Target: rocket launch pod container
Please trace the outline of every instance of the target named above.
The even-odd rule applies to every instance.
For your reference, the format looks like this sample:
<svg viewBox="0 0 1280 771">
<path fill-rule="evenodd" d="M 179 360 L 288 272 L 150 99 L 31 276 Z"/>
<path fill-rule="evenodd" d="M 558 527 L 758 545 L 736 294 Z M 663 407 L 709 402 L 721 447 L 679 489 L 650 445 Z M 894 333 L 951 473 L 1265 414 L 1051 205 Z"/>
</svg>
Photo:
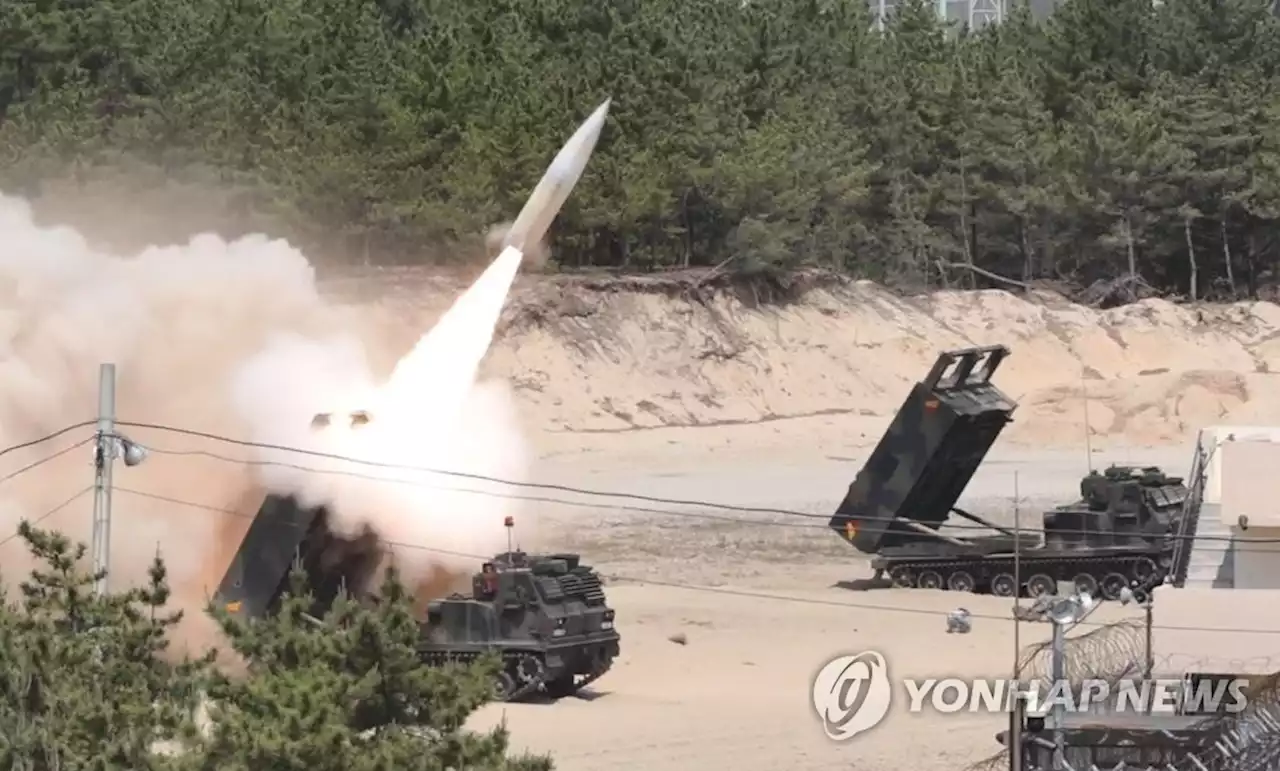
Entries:
<svg viewBox="0 0 1280 771">
<path fill-rule="evenodd" d="M 990 381 L 1009 352 L 1003 345 L 943 352 L 924 380 L 915 384 L 828 524 L 858 550 L 871 555 L 877 576 L 887 573 L 895 585 L 1011 596 L 1023 590 L 1033 596 L 1054 592 L 1058 581 L 1072 581 L 1089 593 L 1115 600 L 1126 586 L 1146 592 L 1163 581 L 1180 557 L 1174 548 L 1189 495 L 1181 480 L 1154 468 L 1111 467 L 1102 473 L 1091 472 L 1081 480 L 1081 500 L 1043 513 L 1043 536 L 1024 530 L 1019 541 L 1015 532 L 957 507 L 956 503 L 1017 406 Z M 990 535 L 973 536 L 939 532 L 952 514 Z M 1015 545 L 1020 563 L 1015 569 Z"/>
<path fill-rule="evenodd" d="M 513 700 L 542 691 L 553 697 L 570 695 L 607 672 L 620 649 L 620 639 L 598 575 L 575 554 L 531 555 L 516 551 L 497 555 L 472 577 L 472 591 L 469 595 L 455 594 L 429 603 L 418 648 L 423 661 L 431 666 L 473 660 L 488 652 L 499 652 L 504 663 L 494 688 L 500 700 Z M 369 530 L 354 539 L 338 538 L 325 524 L 330 513 L 324 508 L 302 508 L 293 497 L 268 495 L 253 520 L 219 587 L 217 600 L 233 615 L 252 619 L 274 611 L 289 587 L 288 575 L 295 559 L 302 561 L 314 599 L 312 614 L 320 618 L 344 587 L 366 600 L 377 601 L 371 593 L 381 555 L 376 536 Z"/>
</svg>

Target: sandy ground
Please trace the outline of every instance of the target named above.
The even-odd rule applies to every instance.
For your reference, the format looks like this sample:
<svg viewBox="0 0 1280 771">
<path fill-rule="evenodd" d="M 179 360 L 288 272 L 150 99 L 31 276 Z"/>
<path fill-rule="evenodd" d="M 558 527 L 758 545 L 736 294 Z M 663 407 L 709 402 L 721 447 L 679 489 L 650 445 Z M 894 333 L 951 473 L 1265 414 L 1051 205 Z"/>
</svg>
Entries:
<svg viewBox="0 0 1280 771">
<path fill-rule="evenodd" d="M 1000 751 L 994 735 L 1005 726 L 1001 715 L 907 715 L 901 691 L 886 723 L 844 744 L 827 740 L 809 702 L 811 677 L 835 655 L 871 649 L 884 653 L 894 677 L 1004 677 L 1014 664 L 1015 634 L 1008 600 L 914 590 L 852 589 L 847 582 L 871 576 L 865 559 L 824 527 L 825 519 L 855 473 L 865 449 L 847 457 L 824 455 L 820 448 L 799 446 L 784 459 L 725 452 L 719 436 L 689 436 L 742 429 L 681 429 L 681 452 L 643 464 L 635 457 L 620 465 L 586 443 L 574 459 L 558 454 L 545 461 L 538 478 L 579 486 L 821 514 L 823 519 L 719 511 L 718 515 L 738 522 L 670 515 L 620 510 L 601 500 L 592 509 L 540 503 L 537 545 L 579 550 L 609 578 L 609 600 L 617 609 L 624 653 L 615 668 L 584 697 L 549 704 L 490 705 L 475 719 L 478 726 L 505 718 L 517 747 L 552 753 L 561 769 L 815 769 L 856 768 L 860 771 L 956 769 Z M 1086 461 L 1083 452 L 1008 448 L 995 452 L 963 500 L 971 508 L 1011 522 L 1013 477 L 1017 474 L 1025 517 L 1037 519 L 1043 506 L 1071 497 Z M 1203 650 L 1225 635 L 1205 633 L 1190 641 L 1159 631 L 1161 668 L 1214 667 Z M 1191 448 L 1136 449 L 1115 447 L 1095 458 L 1184 468 Z M 962 604 L 978 617 L 969 636 L 947 635 L 944 614 Z M 1138 610 L 1107 606 L 1090 620 L 1102 623 L 1140 616 Z M 1020 646 L 1048 639 L 1044 625 L 1019 624 Z M 1266 645 L 1279 638 L 1265 636 L 1251 643 Z M 684 634 L 687 645 L 670 641 Z"/>
<path fill-rule="evenodd" d="M 578 550 L 607 577 L 623 640 L 623 657 L 585 698 L 536 705 L 491 705 L 475 718 L 476 726 L 506 719 L 516 746 L 553 755 L 561 769 L 857 769 L 861 771 L 956 769 L 997 754 L 1003 715 L 905 715 L 899 698 L 885 724 L 844 744 L 827 740 L 809 702 L 812 675 L 835 655 L 873 648 L 887 656 L 893 675 L 1004 677 L 1012 669 L 1015 649 L 1048 637 L 1041 625 L 1014 625 L 1007 600 L 902 590 L 853 590 L 848 583 L 871 576 L 866 559 L 825 528 L 825 522 L 912 383 L 922 378 L 939 350 L 1003 342 L 1014 352 L 995 379 L 1021 406 L 961 503 L 1002 522 L 1036 526 L 1045 507 L 1077 498 L 1081 474 L 1112 462 L 1160 466 L 1185 474 L 1196 429 L 1211 423 L 1267 423 L 1280 419 L 1280 400 L 1271 399 L 1273 372 L 1280 372 L 1280 309 L 1262 302 L 1194 309 L 1156 301 L 1100 313 L 1048 295 L 1018 298 L 1003 292 L 955 293 L 904 299 L 865 283 L 823 287 L 785 305 L 759 309 L 737 297 L 680 286 L 645 292 L 526 280 L 516 292 L 486 370 L 512 383 L 540 459 L 534 478 L 543 483 L 786 511 L 746 512 L 536 491 L 517 532 L 525 546 Z M 1215 669 L 1249 654 L 1265 668 L 1275 636 L 1217 632 L 1191 634 L 1171 628 L 1155 632 L 1161 669 Z M 424 286 L 399 278 L 384 311 L 399 324 L 412 316 L 427 324 L 438 309 L 423 306 Z M 1159 623 L 1173 628 L 1231 604 L 1220 597 L 1187 601 Z M 961 604 L 980 617 L 969 636 L 946 635 L 945 613 Z M 1107 606 L 1094 621 L 1142 616 L 1134 609 Z M 1245 614 L 1227 611 L 1218 623 L 1230 629 Z M 1103 661 L 1116 650 L 1084 652 Z"/>
<path fill-rule="evenodd" d="M 528 490 L 527 513 L 518 515 L 517 536 L 526 548 L 578 551 L 604 574 L 624 642 L 618 665 L 584 697 L 547 705 L 490 705 L 474 718 L 477 727 L 506 719 L 517 747 L 551 753 L 564 771 L 611 768 L 645 771 L 855 768 L 859 771 L 949 771 L 994 755 L 1003 716 L 891 715 L 885 724 L 842 745 L 826 739 L 809 703 L 810 678 L 834 655 L 873 648 L 885 654 L 894 676 L 1003 676 L 1011 671 L 1015 649 L 1047 635 L 1043 627 L 1013 624 L 1008 602 L 936 592 L 849 589 L 841 584 L 871 576 L 865 560 L 824 525 L 911 384 L 923 377 L 940 350 L 1003 342 L 1014 352 L 995 379 L 1021 406 L 961 503 L 1002 522 L 1034 526 L 1045 507 L 1076 499 L 1081 475 L 1111 462 L 1159 465 L 1185 473 L 1196 429 L 1212 423 L 1279 423 L 1280 307 L 1264 303 L 1192 308 L 1154 300 L 1106 312 L 1072 306 L 1058 297 L 986 292 L 900 297 L 865 283 L 829 283 L 775 305 L 756 307 L 746 295 L 710 291 L 696 279 L 644 285 L 524 277 L 516 289 L 484 370 L 510 384 L 538 460 L 531 478 L 542 483 L 771 510 L 753 512 L 605 498 L 557 490 Z M 386 371 L 457 295 L 459 282 L 391 272 L 326 285 L 333 298 L 356 305 L 377 366 Z M 222 527 L 245 471 L 171 444 L 169 454 L 148 464 L 156 483 L 121 473 L 121 520 L 136 503 L 125 486 L 223 507 L 180 509 L 188 520 Z M 1216 631 L 1213 641 L 1157 631 L 1162 663 L 1211 668 L 1217 637 L 1233 642 L 1221 655 L 1267 662 L 1275 636 Z M 149 555 L 163 542 L 209 546 L 176 526 L 170 503 L 125 539 Z M 1201 598 L 1201 608 L 1217 608 L 1223 629 L 1259 624 L 1225 598 Z M 192 414 L 210 421 L 207 404 L 167 403 L 156 420 L 187 425 Z M 944 614 L 962 603 L 978 617 L 970 635 L 946 635 Z M 88 522 L 86 497 L 48 525 Z M 88 484 L 87 455 L 67 455 L 67 473 Z M 1139 612 L 1108 606 L 1098 622 Z M 80 389 L 92 393 L 91 370 L 84 367 Z M 1179 611 L 1186 618 L 1201 615 L 1193 601 Z M 56 489 L 32 473 L 29 486 Z M 183 350 L 205 359 L 204 348 L 193 344 Z"/>
<path fill-rule="evenodd" d="M 907 298 L 864 282 L 818 279 L 762 302 L 761 286 L 730 286 L 705 274 L 616 278 L 521 276 L 483 370 L 510 385 L 536 455 L 535 482 L 768 509 L 750 512 L 533 490 L 515 531 L 524 547 L 579 551 L 605 575 L 624 642 L 618 665 L 584 697 L 547 705 L 491 705 L 474 718 L 478 727 L 506 718 L 516 746 L 552 754 L 563 770 L 854 769 L 858 771 L 951 771 L 995 754 L 1003 717 L 892 714 L 885 724 L 842 745 L 827 741 L 809 703 L 810 679 L 830 657 L 870 648 L 884 652 L 894 676 L 1002 676 L 1011 671 L 1015 649 L 1047 635 L 1042 627 L 1013 624 L 1009 604 L 982 597 L 841 586 L 871 574 L 865 558 L 825 528 L 825 522 L 903 398 L 942 350 L 1005 343 L 1013 352 L 994 380 L 1021 405 L 961 504 L 1005 523 L 1036 524 L 1043 508 L 1077 498 L 1081 474 L 1111 462 L 1154 464 L 1185 473 L 1197 429 L 1210 424 L 1280 424 L 1280 306 L 1259 302 L 1186 307 L 1155 299 L 1108 311 L 1078 307 L 1055 295 L 957 291 Z M 231 372 L 272 332 L 353 329 L 361 334 L 375 369 L 385 374 L 464 288 L 466 278 L 413 269 L 325 272 L 321 294 L 355 313 L 335 316 L 315 295 L 308 263 L 278 243 L 249 240 L 224 253 L 208 240 L 174 252 L 150 252 L 151 270 L 116 270 L 65 232 L 36 236 L 22 215 L 0 222 L 6 298 L 0 325 L 6 371 L 0 433 L 37 436 L 93 409 L 97 363 L 111 356 L 122 366 L 119 412 L 153 422 L 233 433 L 235 412 L 226 401 Z M 129 429 L 133 439 L 160 450 L 143 468 L 119 471 L 113 568 L 142 565 L 159 549 L 203 600 L 226 568 L 216 549 L 234 547 L 258 498 L 241 463 L 198 454 L 209 446 Z M 1232 631 L 1268 623 L 1257 611 L 1279 598 L 1220 592 L 1158 608 L 1157 644 L 1162 668 L 1222 669 L 1244 660 L 1267 672 L 1280 636 Z M 0 522 L 51 508 L 91 479 L 87 449 L 79 450 L 9 484 Z M 165 200 L 134 208 L 149 220 L 126 217 L 115 189 L 95 215 L 131 241 L 181 238 L 184 206 L 207 228 L 209 204 L 157 186 Z M 88 535 L 89 496 L 82 494 L 45 525 Z M 962 603 L 978 617 L 970 635 L 946 635 L 944 614 Z M 1106 607 L 1096 621 L 1136 615 L 1128 608 Z M 1212 616 L 1216 632 L 1176 630 Z M 2 471 L 14 472 L 34 458 L 11 455 Z M 12 567 L 19 543 L 10 543 L 3 562 Z M 1096 649 L 1083 656 L 1106 660 L 1116 652 Z M 78 198 L 54 219 L 86 207 Z M 74 447 L 70 434 L 54 449 Z"/>
</svg>

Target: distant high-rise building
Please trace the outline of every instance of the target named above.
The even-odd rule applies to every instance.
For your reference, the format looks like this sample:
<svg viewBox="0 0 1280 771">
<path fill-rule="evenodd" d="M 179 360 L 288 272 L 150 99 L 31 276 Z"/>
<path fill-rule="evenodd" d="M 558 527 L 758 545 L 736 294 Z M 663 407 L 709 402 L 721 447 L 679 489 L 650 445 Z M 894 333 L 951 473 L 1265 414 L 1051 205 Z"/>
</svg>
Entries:
<svg viewBox="0 0 1280 771">
<path fill-rule="evenodd" d="M 944 20 L 977 29 L 988 24 L 1002 22 L 1015 0 L 935 0 L 938 16 Z M 901 0 L 867 0 L 877 27 L 883 28 L 884 21 L 893 15 Z M 1033 16 L 1038 19 L 1047 18 L 1062 0 L 1029 0 L 1030 8 Z M 1276 6 L 1280 9 L 1280 0 L 1273 0 Z"/>
</svg>

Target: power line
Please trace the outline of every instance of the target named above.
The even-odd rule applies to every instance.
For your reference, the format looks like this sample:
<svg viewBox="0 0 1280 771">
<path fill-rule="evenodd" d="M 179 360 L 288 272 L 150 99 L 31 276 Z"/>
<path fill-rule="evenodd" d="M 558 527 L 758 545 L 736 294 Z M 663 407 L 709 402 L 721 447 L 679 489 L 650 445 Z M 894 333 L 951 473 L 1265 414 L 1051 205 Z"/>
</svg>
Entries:
<svg viewBox="0 0 1280 771">
<path fill-rule="evenodd" d="M 0 457 L 25 449 L 46 443 L 78 429 L 95 426 L 97 421 L 84 421 L 66 427 L 36 439 L 10 446 L 0 450 Z"/>
<path fill-rule="evenodd" d="M 824 515 L 774 508 L 752 507 L 589 489 L 557 484 L 520 482 L 483 475 L 371 461 L 329 453 L 235 439 L 214 434 L 161 425 L 118 421 L 117 425 L 165 431 L 248 447 L 289 452 L 363 465 L 457 477 L 508 485 L 555 490 L 593 497 L 634 499 L 671 505 L 696 506 L 751 513 L 765 513 L 808 518 L 828 518 Z M 595 505 L 589 503 L 468 489 L 426 485 L 416 480 L 403 480 L 329 469 L 320 469 L 276 462 L 233 458 L 203 451 L 182 451 L 151 448 L 154 452 L 178 455 L 199 455 L 237 464 L 284 466 L 310 473 L 356 476 L 361 478 L 512 499 L 540 501 L 568 505 Z M 618 576 L 619 580 L 665 586 L 692 591 L 708 591 L 766 599 L 774 599 L 861 609 L 933 614 L 930 610 L 869 605 L 694 585 Z M 696 512 L 676 511 L 621 505 L 613 508 L 674 516 L 690 516 L 750 524 L 773 525 L 791 524 L 772 521 L 745 520 Z M 191 506 L 251 519 L 253 515 L 125 488 L 117 487 L 117 491 L 186 506 Z M 81 422 L 34 440 L 0 450 L 0 456 L 49 441 L 79 428 L 91 426 L 94 422 Z M 14 478 L 93 440 L 87 439 L 0 478 L 0 482 Z M 388 546 L 413 549 L 486 561 L 488 556 L 455 552 L 399 542 L 386 542 Z M 1193 627 L 1158 627 L 1167 630 L 1280 634 L 1280 630 L 1220 629 Z M 1239 543 L 1276 543 L 1279 539 L 1238 539 L 1210 536 L 1182 536 L 1194 540 L 1224 540 Z M 86 488 L 41 517 L 38 522 L 59 511 L 92 488 Z M 1005 617 L 979 614 L 975 617 L 1006 621 Z M 1106 532 L 1082 530 L 1082 534 Z M 0 542 L 0 546 L 12 539 L 12 535 Z M 989 529 L 974 524 L 973 529 Z"/>
<path fill-rule="evenodd" d="M 250 448 L 278 451 L 384 469 L 413 472 L 488 482 L 503 485 L 566 492 L 602 498 L 621 498 L 670 505 L 709 507 L 744 513 L 775 514 L 814 518 L 827 518 L 823 515 L 776 508 L 743 506 L 730 504 L 710 503 L 705 501 L 674 499 L 640 494 L 598 490 L 551 483 L 523 482 L 474 473 L 376 461 L 307 449 L 231 438 L 210 433 L 156 424 L 117 421 L 117 425 L 167 432 Z M 303 469 L 325 473 L 333 473 L 322 469 Z M 273 463 L 268 461 L 252 461 L 256 463 L 267 464 Z M 199 455 L 203 451 L 184 451 Z M 210 453 L 208 457 L 218 457 Z"/>
<path fill-rule="evenodd" d="M 830 520 L 830 515 L 779 508 L 755 507 L 688 499 L 678 499 L 613 491 L 604 491 L 561 484 L 524 482 L 471 473 L 371 461 L 336 454 L 228 438 L 212 434 L 150 424 L 135 424 L 119 420 L 119 425 L 171 431 L 247 447 L 288 452 L 374 467 L 485 481 L 508 486 L 555 490 L 585 496 L 609 499 L 632 499 L 674 506 L 693 506 L 746 513 L 767 514 L 810 520 Z M 148 445 L 148 449 L 158 454 L 197 456 L 252 467 L 277 467 L 324 475 L 341 476 L 506 499 L 593 508 L 597 503 L 428 484 L 420 480 L 403 479 L 340 469 L 324 469 L 280 461 L 236 458 L 204 450 L 172 450 Z M 828 524 L 810 524 L 773 520 L 749 520 L 700 512 L 680 511 L 625 505 L 610 505 L 616 509 L 678 517 L 748 524 L 809 529 L 829 529 Z M 1232 543 L 1238 546 L 1250 544 L 1280 544 L 1280 538 L 1245 538 L 1207 534 L 1166 533 L 1161 537 L 1173 541 L 1214 542 Z M 1086 528 L 1056 528 L 1053 533 L 1065 535 L 1116 535 L 1112 531 Z M 991 532 L 993 528 L 974 523 L 956 522 L 945 525 L 950 530 Z M 1046 531 L 1027 528 L 1006 528 L 1007 532 L 1034 537 Z M 890 517 L 861 516 L 855 519 L 862 522 L 889 523 L 897 521 Z M 1258 553 L 1271 550 L 1236 548 L 1239 553 Z"/>
<path fill-rule="evenodd" d="M 690 591 L 776 601 L 792 602 L 810 605 L 937 616 L 939 611 L 927 609 L 843 602 L 818 598 L 811 598 L 721 587 L 702 586 L 615 574 L 610 577 L 618 581 L 659 586 Z M 252 520 L 255 515 L 220 507 L 118 486 L 114 491 L 172 504 L 210 511 Z M 384 546 L 464 558 L 482 562 L 491 560 L 493 555 L 481 555 L 401 542 L 383 540 Z M 1217 628 L 1182 626 L 1156 626 L 1152 628 L 1169 631 L 1218 632 L 1241 634 L 1280 634 L 1280 629 Z M 1015 618 L 990 614 L 970 613 L 971 617 L 996 621 L 1013 622 Z M 1108 622 L 1086 622 L 1081 626 L 1108 626 Z"/>
<path fill-rule="evenodd" d="M 609 499 L 630 499 L 674 506 L 690 506 L 745 513 L 770 514 L 809 520 L 830 519 L 829 515 L 770 507 L 752 507 L 690 499 L 679 499 L 576 487 L 570 485 L 515 481 L 480 474 L 366 460 L 355 457 L 279 445 L 242 440 L 211 433 L 158 424 L 117 421 L 117 425 L 169 432 L 252 448 L 294 453 L 360 465 L 484 481 L 514 487 L 555 490 L 585 496 Z M 582 507 L 595 507 L 596 503 L 426 484 L 419 480 L 400 479 L 337 469 L 323 469 L 276 461 L 236 458 L 202 450 L 172 450 L 156 447 L 148 448 L 158 454 L 199 456 L 239 465 L 284 467 L 309 473 L 343 476 L 507 499 Z M 747 520 L 702 512 L 680 511 L 628 505 L 612 505 L 616 509 L 668 516 L 755 525 L 799 528 L 828 529 L 827 524 L 811 525 L 775 520 Z M 1170 540 L 1234 543 L 1240 553 L 1257 553 L 1270 550 L 1241 548 L 1251 544 L 1280 544 L 1280 538 L 1247 538 L 1201 534 L 1167 533 L 1164 537 Z M 91 426 L 94 422 L 80 422 L 34 440 L 0 450 L 0 456 L 49 441 L 79 428 Z M 89 439 L 1 478 L 0 482 L 7 481 L 87 443 Z M 1109 530 L 1079 528 L 1075 529 L 1055 529 L 1055 533 L 1077 535 L 1113 535 Z M 993 529 L 974 523 L 948 523 L 947 529 L 989 532 Z M 1027 528 L 1004 530 L 1033 537 L 1045 531 Z M 893 522 L 893 517 L 860 517 L 861 522 Z"/>
<path fill-rule="evenodd" d="M 0 478 L 0 483 L 3 483 L 35 469 L 69 453 L 94 441 L 95 437 L 90 436 L 53 454 L 46 456 L 27 465 Z M 4 453 L 0 451 L 0 456 Z"/>
<path fill-rule="evenodd" d="M 61 511 L 74 502 L 92 490 L 93 486 L 89 485 L 79 491 L 59 504 L 30 522 L 31 525 L 38 525 L 50 517 Z M 0 540 L 0 546 L 3 546 L 19 536 L 21 534 L 16 532 Z"/>
<path fill-rule="evenodd" d="M 576 501 L 560 498 L 526 495 L 479 489 L 428 484 L 422 481 L 333 469 L 322 469 L 281 462 L 234 458 L 199 450 L 173 450 L 147 445 L 148 450 L 158 455 L 199 456 L 235 464 L 253 467 L 276 467 L 323 475 L 341 476 L 442 491 L 456 492 L 503 499 L 545 503 L 586 508 L 598 508 L 602 504 L 591 501 Z M 774 520 L 751 520 L 702 512 L 679 511 L 623 504 L 608 504 L 611 509 L 737 523 L 819 530 L 827 529 L 826 525 Z M 504 483 L 514 486 L 520 486 L 526 483 L 512 481 Z M 806 517 L 827 519 L 825 515 L 811 514 Z M 706 507 L 718 507 L 713 503 L 701 503 Z M 590 492 L 574 491 L 586 495 Z"/>
<path fill-rule="evenodd" d="M 740 506 L 699 500 L 676 499 L 543 483 L 522 482 L 475 474 L 397 464 L 380 463 L 347 456 L 234 439 L 209 433 L 155 424 L 122 423 L 126 425 L 168 431 L 255 448 L 279 450 L 323 457 L 350 463 L 483 480 L 515 487 L 547 488 L 592 497 L 637 499 L 670 505 L 691 506 L 754 513 L 768 513 L 806 519 L 828 519 L 827 515 L 777 508 Z M 268 466 L 283 467 L 310 473 L 335 475 L 515 500 L 581 507 L 595 507 L 597 503 L 426 484 L 419 480 L 399 479 L 336 469 L 323 469 L 275 461 L 235 458 L 203 450 L 186 451 L 152 447 L 152 451 L 160 454 L 202 456 L 225 462 L 249 466 Z M 651 514 L 753 525 L 827 529 L 827 524 L 812 525 L 776 520 L 748 520 L 700 512 L 667 510 L 641 506 L 613 505 L 612 508 Z M 1252 543 L 1261 544 L 1280 543 L 1280 538 L 1243 538 L 1202 534 L 1187 535 L 1170 533 L 1165 537 L 1175 540 L 1234 543 L 1239 547 Z M 0 456 L 52 440 L 73 430 L 93 424 L 81 422 L 34 440 L 0 450 Z M 42 465 L 93 440 L 85 440 L 0 478 L 0 482 L 7 481 Z M 1057 534 L 1104 535 L 1110 531 L 1092 529 L 1058 529 Z M 947 525 L 949 529 L 991 531 L 979 524 L 954 523 Z M 1022 528 L 1020 534 L 1035 535 L 1044 531 Z M 1268 550 L 1237 548 L 1240 553 L 1257 553 Z M 893 521 L 889 518 L 864 517 L 862 521 Z"/>
</svg>

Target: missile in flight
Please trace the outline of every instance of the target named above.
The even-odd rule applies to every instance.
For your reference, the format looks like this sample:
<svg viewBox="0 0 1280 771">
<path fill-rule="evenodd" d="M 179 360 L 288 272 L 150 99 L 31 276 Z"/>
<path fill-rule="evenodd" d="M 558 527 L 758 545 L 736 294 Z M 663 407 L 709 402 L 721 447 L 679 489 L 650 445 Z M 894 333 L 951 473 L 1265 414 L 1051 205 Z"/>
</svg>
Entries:
<svg viewBox="0 0 1280 771">
<path fill-rule="evenodd" d="M 580 178 L 600 136 L 612 100 L 606 98 L 578 128 L 558 152 L 504 236 L 500 255 L 471 288 L 437 324 L 411 354 L 397 366 L 387 387 L 392 388 L 406 377 L 396 378 L 403 368 L 414 369 L 431 357 L 427 352 L 446 341 L 474 337 L 457 334 L 458 324 L 486 324 L 490 332 L 483 349 L 478 349 L 463 357 L 463 362 L 473 371 L 479 364 L 497 321 L 506 292 L 478 291 L 477 286 L 485 283 L 486 291 L 499 284 L 509 287 L 527 253 L 539 249 L 552 223 Z M 313 430 L 324 431 L 335 425 L 355 430 L 372 423 L 373 417 L 369 410 L 356 410 L 336 419 L 333 412 L 316 414 L 310 423 Z M 468 306 L 461 312 L 458 306 Z M 410 377 L 408 382 L 419 382 Z"/>
<path fill-rule="evenodd" d="M 504 250 L 513 248 L 523 254 L 541 245 L 550 226 L 580 178 L 599 138 L 612 100 L 606 98 L 578 128 L 560 150 L 530 195 L 516 219 L 509 228 L 503 241 Z"/>
</svg>

